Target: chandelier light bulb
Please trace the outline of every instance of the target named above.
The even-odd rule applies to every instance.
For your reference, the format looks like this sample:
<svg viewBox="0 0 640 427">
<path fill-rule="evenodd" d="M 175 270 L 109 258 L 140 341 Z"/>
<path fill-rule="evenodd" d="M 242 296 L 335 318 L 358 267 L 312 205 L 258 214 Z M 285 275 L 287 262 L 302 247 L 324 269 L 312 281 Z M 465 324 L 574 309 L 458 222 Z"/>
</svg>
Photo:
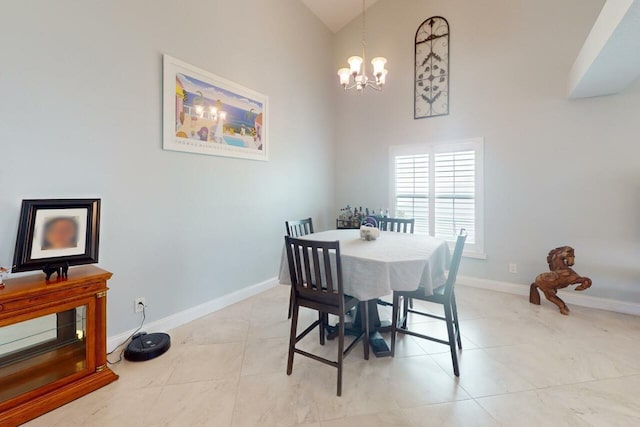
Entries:
<svg viewBox="0 0 640 427">
<path fill-rule="evenodd" d="M 387 62 L 386 58 L 382 57 L 376 57 L 372 59 L 371 63 L 373 67 L 373 75 L 379 78 L 383 73 L 385 66 Z"/>
<path fill-rule="evenodd" d="M 346 87 L 349 84 L 351 72 L 349 68 L 340 68 L 338 71 L 338 75 L 340 80 L 340 84 Z"/>
<path fill-rule="evenodd" d="M 350 67 L 351 72 L 354 77 L 360 74 L 360 69 L 363 62 L 363 58 L 359 56 L 351 56 L 348 60 Z"/>
<path fill-rule="evenodd" d="M 210 108 L 210 113 L 212 117 L 216 115 L 217 111 L 217 108 L 213 106 L 211 107 Z"/>
<path fill-rule="evenodd" d="M 383 69 L 379 77 L 377 77 L 379 87 L 385 84 L 386 82 L 386 77 L 388 73 L 388 71 L 387 69 Z"/>
<path fill-rule="evenodd" d="M 221 111 L 219 115 L 220 120 L 224 121 L 225 119 L 226 121 L 227 113 L 225 111 Z"/>
<path fill-rule="evenodd" d="M 202 105 L 197 105 L 196 108 L 196 114 L 200 117 L 204 116 L 203 115 L 204 109 Z"/>
</svg>

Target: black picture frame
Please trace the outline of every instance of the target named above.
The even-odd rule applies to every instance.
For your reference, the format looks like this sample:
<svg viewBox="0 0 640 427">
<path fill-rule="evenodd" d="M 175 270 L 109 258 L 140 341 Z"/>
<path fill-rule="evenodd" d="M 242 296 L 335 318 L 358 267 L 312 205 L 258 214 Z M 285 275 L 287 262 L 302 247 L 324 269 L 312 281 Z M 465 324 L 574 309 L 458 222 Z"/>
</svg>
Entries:
<svg viewBox="0 0 640 427">
<path fill-rule="evenodd" d="M 66 264 L 70 266 L 97 263 L 99 251 L 100 209 L 101 199 L 35 199 L 23 200 L 17 234 L 12 272 L 21 272 L 37 270 L 41 270 L 46 266 Z M 85 230 L 84 236 L 77 236 L 78 242 L 84 242 L 84 252 L 78 254 L 59 256 L 32 258 L 37 212 L 43 210 L 47 211 L 66 210 L 71 209 L 86 210 L 86 224 L 79 228 Z"/>
</svg>

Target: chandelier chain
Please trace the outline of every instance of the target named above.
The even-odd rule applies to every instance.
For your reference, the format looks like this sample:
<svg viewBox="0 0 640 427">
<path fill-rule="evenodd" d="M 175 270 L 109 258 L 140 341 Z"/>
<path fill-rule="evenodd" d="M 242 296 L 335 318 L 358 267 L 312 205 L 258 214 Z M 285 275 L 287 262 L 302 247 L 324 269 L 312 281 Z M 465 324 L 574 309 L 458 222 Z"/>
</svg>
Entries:
<svg viewBox="0 0 640 427">
<path fill-rule="evenodd" d="M 362 0 L 362 8 L 363 12 L 362 19 L 362 45 L 365 46 L 366 44 L 366 0 Z"/>
</svg>

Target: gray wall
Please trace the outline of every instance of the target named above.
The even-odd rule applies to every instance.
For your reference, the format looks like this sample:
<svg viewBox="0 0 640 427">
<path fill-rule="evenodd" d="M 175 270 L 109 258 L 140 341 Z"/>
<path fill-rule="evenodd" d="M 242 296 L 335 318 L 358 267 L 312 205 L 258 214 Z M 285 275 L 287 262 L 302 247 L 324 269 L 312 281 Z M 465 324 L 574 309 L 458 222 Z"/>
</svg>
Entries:
<svg viewBox="0 0 640 427">
<path fill-rule="evenodd" d="M 133 313 L 133 298 L 145 296 L 150 320 L 155 320 L 277 275 L 285 219 L 312 215 L 320 228 L 330 225 L 333 219 L 334 165 L 331 92 L 334 87 L 330 32 L 297 0 L 260 0 L 118 1 L 25 0 L 5 4 L 0 15 L 0 38 L 3 42 L 0 72 L 0 265 L 11 264 L 21 198 L 99 197 L 103 199 L 100 265 L 114 272 L 109 297 L 109 335 L 137 326 L 140 316 Z M 270 96 L 270 162 L 259 162 L 165 151 L 161 150 L 161 61 L 163 52 Z"/>
<path fill-rule="evenodd" d="M 485 243 L 488 260 L 465 259 L 462 266 L 464 275 L 525 284 L 547 268 L 545 258 L 549 249 L 566 243 L 576 248 L 578 273 L 591 276 L 594 284 L 587 294 L 613 299 L 640 302 L 640 144 L 640 83 L 616 96 L 578 100 L 567 100 L 567 77 L 570 69 L 603 4 L 602 0 L 481 1 L 447 0 L 383 0 L 372 7 L 367 13 L 368 57 L 383 55 L 389 59 L 388 85 L 383 93 L 343 94 L 336 113 L 336 205 L 388 206 L 388 145 L 485 137 Z M 413 120 L 413 37 L 422 20 L 434 15 L 446 16 L 451 26 L 451 114 L 445 117 Z M 356 20 L 338 34 L 334 41 L 334 69 L 344 65 L 348 56 L 359 53 L 360 22 Z M 519 274 L 508 274 L 508 262 L 518 263 Z"/>
</svg>

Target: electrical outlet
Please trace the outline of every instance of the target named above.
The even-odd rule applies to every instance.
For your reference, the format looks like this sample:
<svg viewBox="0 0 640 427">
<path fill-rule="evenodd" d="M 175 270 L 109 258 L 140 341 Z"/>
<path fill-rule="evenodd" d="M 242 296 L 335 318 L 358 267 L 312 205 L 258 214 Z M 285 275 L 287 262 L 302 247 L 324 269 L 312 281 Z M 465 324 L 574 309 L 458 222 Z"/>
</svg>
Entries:
<svg viewBox="0 0 640 427">
<path fill-rule="evenodd" d="M 146 306 L 146 302 L 144 297 L 139 297 L 134 300 L 134 312 L 137 313 L 141 312 L 143 311 L 143 307 Z"/>
<path fill-rule="evenodd" d="M 510 263 L 509 266 L 509 272 L 513 274 L 517 274 L 517 264 L 513 263 Z"/>
</svg>

